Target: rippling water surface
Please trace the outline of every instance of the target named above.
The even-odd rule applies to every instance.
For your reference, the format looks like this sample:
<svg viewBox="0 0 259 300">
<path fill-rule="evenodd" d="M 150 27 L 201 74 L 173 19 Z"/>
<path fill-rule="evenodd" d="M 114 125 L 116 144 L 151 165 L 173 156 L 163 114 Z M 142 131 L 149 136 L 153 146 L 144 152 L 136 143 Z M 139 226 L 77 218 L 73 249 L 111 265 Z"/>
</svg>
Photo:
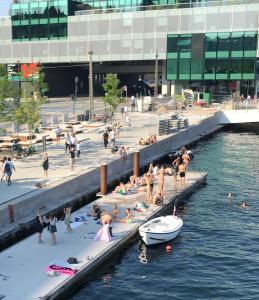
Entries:
<svg viewBox="0 0 259 300">
<path fill-rule="evenodd" d="M 96 276 L 87 279 L 66 299 L 81 300 L 88 299 L 92 300 L 97 299 L 135 299 L 182 299 L 186 300 L 201 299 L 255 299 L 259 299 L 259 169 L 259 136 L 254 134 L 238 133 L 227 132 L 218 134 L 215 138 L 199 145 L 194 151 L 195 155 L 191 168 L 197 170 L 204 170 L 208 172 L 207 185 L 197 191 L 187 199 L 183 205 L 178 209 L 178 214 L 184 219 L 184 226 L 178 238 L 171 243 L 173 251 L 166 253 L 164 244 L 148 249 L 138 240 L 106 264 Z M 238 206 L 244 201 L 250 206 L 246 209 L 242 209 Z M 226 196 L 228 192 L 232 192 L 234 196 L 231 202 Z"/>
</svg>

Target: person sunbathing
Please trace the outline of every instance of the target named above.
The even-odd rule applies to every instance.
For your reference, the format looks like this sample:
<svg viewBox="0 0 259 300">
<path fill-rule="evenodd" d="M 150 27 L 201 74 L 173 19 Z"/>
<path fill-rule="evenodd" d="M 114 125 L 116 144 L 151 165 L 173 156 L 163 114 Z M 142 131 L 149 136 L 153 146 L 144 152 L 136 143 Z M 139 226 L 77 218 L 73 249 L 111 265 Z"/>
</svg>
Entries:
<svg viewBox="0 0 259 300">
<path fill-rule="evenodd" d="M 138 183 L 138 177 L 134 175 L 130 176 L 130 182 L 132 186 L 139 184 Z"/>
<path fill-rule="evenodd" d="M 112 210 L 112 217 L 115 218 L 118 216 L 119 212 L 119 210 L 117 204 L 114 204 L 114 206 Z"/>
<path fill-rule="evenodd" d="M 151 135 L 150 140 L 151 144 L 155 143 L 156 141 L 157 143 L 157 138 L 155 134 L 153 135 Z"/>
<path fill-rule="evenodd" d="M 127 187 L 122 181 L 119 186 L 116 187 L 112 194 L 113 194 L 113 195 L 117 193 L 122 195 L 126 195 L 127 193 Z"/>
<path fill-rule="evenodd" d="M 92 212 L 91 210 L 90 215 L 94 217 L 95 220 L 100 219 L 101 215 L 101 207 L 99 205 L 95 204 L 93 206 Z"/>
<path fill-rule="evenodd" d="M 125 218 L 119 219 L 116 221 L 122 223 L 126 223 L 130 224 L 133 223 L 133 216 L 131 212 L 130 208 L 127 208 L 125 211 L 125 215 L 127 216 L 123 217 Z"/>
<path fill-rule="evenodd" d="M 145 140 L 141 137 L 139 140 L 139 145 L 142 146 L 146 145 L 146 144 Z"/>
</svg>

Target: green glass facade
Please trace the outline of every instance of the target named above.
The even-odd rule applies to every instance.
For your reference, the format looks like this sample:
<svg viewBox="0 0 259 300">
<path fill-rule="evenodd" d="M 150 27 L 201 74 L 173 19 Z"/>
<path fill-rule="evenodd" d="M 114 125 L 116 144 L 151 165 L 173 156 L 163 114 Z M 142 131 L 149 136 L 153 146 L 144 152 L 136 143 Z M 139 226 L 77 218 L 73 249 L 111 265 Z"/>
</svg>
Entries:
<svg viewBox="0 0 259 300">
<path fill-rule="evenodd" d="M 36 1 L 24 2 L 16 3 L 12 4 L 11 12 L 12 24 L 12 36 L 14 41 L 45 40 L 58 39 L 62 39 L 67 37 L 67 27 L 68 5 L 68 0 L 51 0 L 49 1 Z"/>
<path fill-rule="evenodd" d="M 237 32 L 227 33 L 221 32 L 217 33 L 196 34 L 168 35 L 167 42 L 167 79 L 170 80 L 251 80 L 255 79 L 256 67 L 257 37 L 257 32 Z"/>
</svg>

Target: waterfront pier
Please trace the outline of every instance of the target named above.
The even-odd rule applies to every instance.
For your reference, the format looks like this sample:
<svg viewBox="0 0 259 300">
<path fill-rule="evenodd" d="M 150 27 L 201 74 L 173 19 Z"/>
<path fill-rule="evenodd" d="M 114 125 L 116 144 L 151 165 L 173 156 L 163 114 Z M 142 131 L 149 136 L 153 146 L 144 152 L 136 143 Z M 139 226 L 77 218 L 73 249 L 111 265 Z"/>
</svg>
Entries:
<svg viewBox="0 0 259 300">
<path fill-rule="evenodd" d="M 160 207 L 150 206 L 146 212 L 138 212 L 134 210 L 135 205 L 140 201 L 144 201 L 145 193 L 141 191 L 135 195 L 121 196 L 113 196 L 109 194 L 93 202 L 99 204 L 103 210 L 111 211 L 113 205 L 117 204 L 120 212 L 118 217 L 123 217 L 124 208 L 131 207 L 134 217 L 134 222 L 131 224 L 120 223 L 112 222 L 114 239 L 109 243 L 94 240 L 95 234 L 102 226 L 92 217 L 86 216 L 91 208 L 93 203 L 85 206 L 74 213 L 72 219 L 83 216 L 87 218 L 84 222 L 72 222 L 73 233 L 66 233 L 66 227 L 62 221 L 57 223 L 57 244 L 53 246 L 49 244 L 49 232 L 45 229 L 43 233 L 44 244 L 38 244 L 36 234 L 29 237 L 0 253 L 1 278 L 0 283 L 0 298 L 7 300 L 17 300 L 17 295 L 19 295 L 19 299 L 58 299 L 63 294 L 70 289 L 85 276 L 94 270 L 110 257 L 126 245 L 136 235 L 140 225 L 159 214 L 167 213 L 172 213 L 172 206 L 182 200 L 185 200 L 187 196 L 206 181 L 207 173 L 188 172 L 186 184 L 182 186 L 179 181 L 174 182 L 171 176 L 165 176 L 165 186 L 164 190 L 165 194 L 164 205 Z M 66 264 L 66 260 L 71 256 L 77 258 L 79 262 L 77 266 L 78 272 L 73 276 L 68 276 L 62 275 L 55 277 L 50 277 L 46 275 L 46 269 L 49 264 Z"/>
</svg>

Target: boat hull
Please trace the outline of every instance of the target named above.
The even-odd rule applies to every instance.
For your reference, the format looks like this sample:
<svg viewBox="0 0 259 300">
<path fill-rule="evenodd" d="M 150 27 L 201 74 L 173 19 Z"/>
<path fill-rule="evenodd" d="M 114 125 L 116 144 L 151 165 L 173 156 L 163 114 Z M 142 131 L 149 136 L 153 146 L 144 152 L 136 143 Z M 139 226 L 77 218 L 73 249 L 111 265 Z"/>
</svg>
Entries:
<svg viewBox="0 0 259 300">
<path fill-rule="evenodd" d="M 149 233 L 145 232 L 139 231 L 141 237 L 144 242 L 147 246 L 157 244 L 163 243 L 171 240 L 177 237 L 181 230 L 181 228 L 172 233 L 166 233 L 160 234 L 148 232 Z"/>
<path fill-rule="evenodd" d="M 182 220 L 176 217 L 178 221 L 178 224 L 169 230 L 167 231 L 157 231 L 154 227 L 154 231 L 149 225 L 150 225 L 157 220 L 161 220 L 162 223 L 164 218 L 158 217 L 142 225 L 139 229 L 139 233 L 142 239 L 147 246 L 167 242 L 177 237 L 181 230 L 183 224 Z M 165 218 L 174 218 L 171 216 L 166 216 L 168 217 L 163 217 Z"/>
</svg>

